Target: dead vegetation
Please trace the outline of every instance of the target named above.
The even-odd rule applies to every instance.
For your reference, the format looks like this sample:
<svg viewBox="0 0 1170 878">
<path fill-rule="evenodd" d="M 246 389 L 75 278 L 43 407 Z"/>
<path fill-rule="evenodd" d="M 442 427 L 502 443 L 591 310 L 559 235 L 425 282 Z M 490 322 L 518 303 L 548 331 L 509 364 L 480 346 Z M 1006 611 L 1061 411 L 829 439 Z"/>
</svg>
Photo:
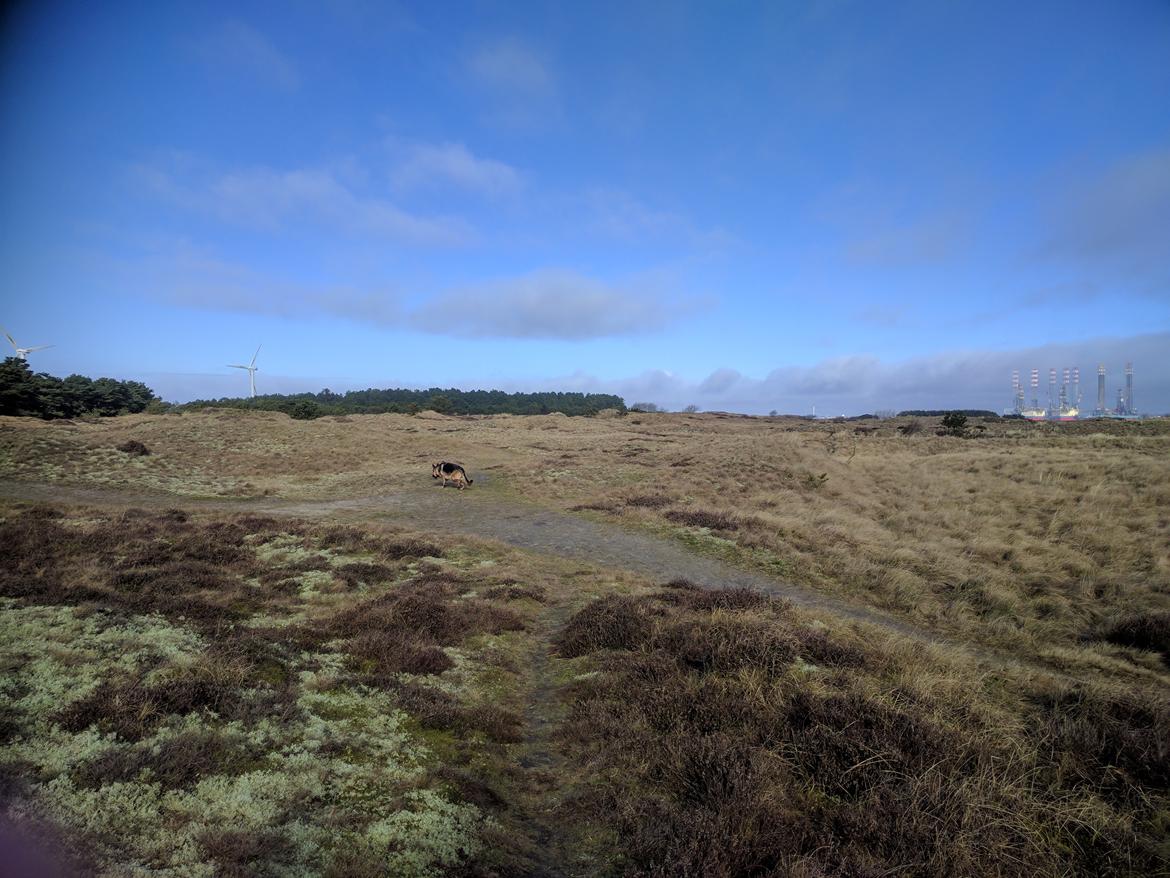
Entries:
<svg viewBox="0 0 1170 878">
<path fill-rule="evenodd" d="M 569 691 L 572 708 L 562 732 L 568 746 L 599 780 L 577 806 L 581 819 L 604 823 L 620 841 L 623 874 L 650 875 L 988 875 L 1151 874 L 1165 864 L 1160 827 L 1164 819 L 1169 718 L 1165 698 L 1108 695 L 1093 690 L 1022 692 L 1027 726 L 1003 729 L 958 692 L 948 699 L 916 689 L 915 671 L 846 637 L 806 626 L 786 606 L 747 594 L 700 592 L 684 587 L 639 598 L 604 598 L 582 609 L 568 622 L 558 643 L 563 655 L 589 656 L 586 674 Z M 733 598 L 720 603 L 685 599 L 709 594 Z"/>
<path fill-rule="evenodd" d="M 125 871 L 410 875 L 406 854 L 426 864 L 413 874 L 872 875 L 1145 875 L 1168 871 L 1170 709 L 1166 697 L 1170 596 L 1170 430 L 1156 423 L 1037 425 L 989 421 L 967 438 L 936 436 L 933 422 L 882 421 L 860 439 L 815 422 L 694 415 L 611 419 L 362 417 L 295 423 L 282 416 L 215 412 L 66 424 L 0 423 L 0 477 L 93 485 L 132 484 L 177 495 L 340 499 L 430 489 L 426 466 L 436 443 L 491 474 L 472 502 L 552 504 L 679 541 L 691 549 L 899 615 L 948 639 L 984 643 L 1021 663 L 979 668 L 967 659 L 818 621 L 754 591 L 678 581 L 656 586 L 629 575 L 381 527 L 175 510 L 149 498 L 127 512 L 23 506 L 0 509 L 0 613 L 11 636 L 1 645 L 7 681 L 0 685 L 0 785 L 6 815 Z M 131 436 L 150 445 L 151 456 L 113 450 Z M 454 839 L 447 853 L 411 844 L 436 837 Z"/>
</svg>

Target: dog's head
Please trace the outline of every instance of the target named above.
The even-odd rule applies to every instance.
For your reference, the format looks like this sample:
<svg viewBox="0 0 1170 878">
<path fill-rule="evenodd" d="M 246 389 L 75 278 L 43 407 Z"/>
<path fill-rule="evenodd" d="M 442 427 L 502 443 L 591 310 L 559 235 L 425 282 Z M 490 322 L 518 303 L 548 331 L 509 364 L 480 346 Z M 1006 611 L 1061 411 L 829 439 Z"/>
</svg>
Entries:
<svg viewBox="0 0 1170 878">
<path fill-rule="evenodd" d="M 432 477 L 436 479 L 441 477 L 441 471 L 442 463 L 433 463 L 432 468 Z"/>
</svg>

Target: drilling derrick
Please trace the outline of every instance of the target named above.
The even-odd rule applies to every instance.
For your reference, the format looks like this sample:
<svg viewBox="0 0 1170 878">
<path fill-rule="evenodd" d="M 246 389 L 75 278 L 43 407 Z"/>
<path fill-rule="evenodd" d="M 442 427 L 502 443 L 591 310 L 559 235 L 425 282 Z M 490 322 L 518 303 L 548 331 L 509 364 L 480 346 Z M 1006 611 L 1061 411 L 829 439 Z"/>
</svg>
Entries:
<svg viewBox="0 0 1170 878">
<path fill-rule="evenodd" d="M 1127 363 L 1125 369 L 1126 384 L 1125 393 L 1125 410 L 1122 414 L 1131 415 L 1135 415 L 1136 411 L 1134 407 L 1133 396 L 1133 370 L 1132 363 Z"/>
</svg>

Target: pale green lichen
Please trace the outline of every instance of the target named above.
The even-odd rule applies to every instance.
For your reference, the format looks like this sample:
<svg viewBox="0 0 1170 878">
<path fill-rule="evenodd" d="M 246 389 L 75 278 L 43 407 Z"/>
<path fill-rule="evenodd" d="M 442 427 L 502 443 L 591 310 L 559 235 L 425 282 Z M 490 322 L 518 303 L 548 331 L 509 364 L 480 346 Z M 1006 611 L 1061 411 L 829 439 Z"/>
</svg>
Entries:
<svg viewBox="0 0 1170 878">
<path fill-rule="evenodd" d="M 439 875 L 480 851 L 479 833 L 483 819 L 477 809 L 471 806 L 452 803 L 434 790 L 420 790 L 406 796 L 410 808 L 367 826 L 365 836 L 372 844 L 385 851 L 389 874 L 422 878 Z"/>
<path fill-rule="evenodd" d="M 158 616 L 139 616 L 121 620 L 103 612 L 83 614 L 72 608 L 55 606 L 17 606 L 14 600 L 0 598 L 0 666 L 7 670 L 0 680 L 0 706 L 34 719 L 46 716 L 91 693 L 104 678 L 132 673 L 146 660 L 158 657 L 175 661 L 196 657 L 203 649 L 202 639 L 188 629 L 177 627 Z"/>
<path fill-rule="evenodd" d="M 351 684 L 347 654 L 331 651 L 299 653 L 289 664 L 297 709 L 279 718 L 225 722 L 204 711 L 169 717 L 143 739 L 131 744 L 94 727 L 69 733 L 52 719 L 64 707 L 92 693 L 101 683 L 137 679 L 154 686 L 206 659 L 206 643 L 197 633 L 157 616 L 130 617 L 64 607 L 25 606 L 8 599 L 0 601 L 0 707 L 12 715 L 22 733 L 6 747 L 5 759 L 23 765 L 30 790 L 7 806 L 4 813 L 13 820 L 49 820 L 93 838 L 103 875 L 212 876 L 220 871 L 199 840 L 209 833 L 229 831 L 275 833 L 287 847 L 279 861 L 264 863 L 265 873 L 284 876 L 319 874 L 339 841 L 338 824 L 350 827 L 343 835 L 385 864 L 386 874 L 428 876 L 441 874 L 478 852 L 485 818 L 474 806 L 454 803 L 435 790 L 419 788 L 436 756 L 387 692 Z M 157 754 L 180 735 L 209 732 L 230 742 L 235 751 L 248 754 L 226 774 L 211 773 L 226 767 L 216 762 L 189 787 L 164 789 L 147 763 L 135 776 L 93 785 L 92 770 L 107 757 Z M 456 667 L 444 677 L 454 691 L 474 684 L 479 672 L 471 654 L 450 647 Z M 257 693 L 244 678 L 240 683 L 245 698 Z"/>
<path fill-rule="evenodd" d="M 308 599 L 315 597 L 334 581 L 334 574 L 330 571 L 307 571 L 297 575 L 296 580 L 299 584 L 298 594 L 301 598 Z"/>
</svg>

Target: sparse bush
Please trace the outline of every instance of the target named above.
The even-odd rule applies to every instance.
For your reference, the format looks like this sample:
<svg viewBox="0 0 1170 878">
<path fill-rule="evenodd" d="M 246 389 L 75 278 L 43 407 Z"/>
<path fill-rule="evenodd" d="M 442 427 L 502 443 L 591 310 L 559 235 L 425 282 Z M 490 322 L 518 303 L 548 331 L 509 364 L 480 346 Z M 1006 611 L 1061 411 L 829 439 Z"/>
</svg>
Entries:
<svg viewBox="0 0 1170 878">
<path fill-rule="evenodd" d="M 409 636 L 398 630 L 391 631 L 369 630 L 353 638 L 348 642 L 347 649 L 350 655 L 359 660 L 361 669 L 379 675 L 386 675 L 402 672 L 419 675 L 440 674 L 454 666 L 454 662 L 441 648 L 423 639 Z"/>
<path fill-rule="evenodd" d="M 121 451 L 132 456 L 147 456 L 152 453 L 147 446 L 138 440 L 128 440 L 117 446 L 117 450 Z"/>
<path fill-rule="evenodd" d="M 542 603 L 547 602 L 547 591 L 542 585 L 532 584 L 509 583 L 494 586 L 486 590 L 483 595 L 486 599 L 507 601 L 527 599 Z"/>
<path fill-rule="evenodd" d="M 959 437 L 966 436 L 968 429 L 968 420 L 966 415 L 959 412 L 949 412 L 941 418 L 941 424 L 940 435 L 945 435 Z"/>
<path fill-rule="evenodd" d="M 635 495 L 624 499 L 625 506 L 656 509 L 668 505 L 672 502 L 670 498 L 660 495 Z"/>
<path fill-rule="evenodd" d="M 898 426 L 897 430 L 901 435 L 906 436 L 916 435 L 922 432 L 923 426 L 921 422 L 917 420 L 912 420 Z"/>
<path fill-rule="evenodd" d="M 384 563 L 352 562 L 334 568 L 334 574 L 351 588 L 356 588 L 363 584 L 367 586 L 392 581 L 396 578 L 396 571 Z"/>
<path fill-rule="evenodd" d="M 609 596 L 594 602 L 574 615 L 557 638 L 556 642 L 562 655 L 572 657 L 583 655 L 601 649 L 638 649 L 648 642 L 652 633 L 651 609 L 647 602 L 624 596 Z"/>
<path fill-rule="evenodd" d="M 706 528 L 713 530 L 733 531 L 738 529 L 739 523 L 735 518 L 725 513 L 703 510 L 681 509 L 674 509 L 666 512 L 663 516 L 668 519 L 688 526 Z"/>
<path fill-rule="evenodd" d="M 775 626 L 765 621 L 730 618 L 711 619 L 697 618 L 674 623 L 666 627 L 653 638 L 653 645 L 674 656 L 689 669 L 701 672 L 731 672 L 743 668 L 762 672 L 770 675 L 778 672 L 790 663 L 797 651 L 794 641 Z"/>
<path fill-rule="evenodd" d="M 294 402 L 289 406 L 287 412 L 290 418 L 297 420 L 312 420 L 320 417 L 322 413 L 320 408 L 315 402 L 301 399 Z"/>
<path fill-rule="evenodd" d="M 657 598 L 699 612 L 712 612 L 718 610 L 733 610 L 760 609 L 772 603 L 772 599 L 760 592 L 747 588 L 716 588 L 704 589 L 686 580 L 675 580 L 667 584 L 673 591 L 660 593 Z"/>
<path fill-rule="evenodd" d="M 461 734 L 482 732 L 495 741 L 514 742 L 521 739 L 523 720 L 512 712 L 494 705 L 482 704 L 469 706 L 461 704 L 452 696 L 439 690 L 414 683 L 403 683 L 395 682 L 392 687 L 396 703 L 409 712 L 424 728 L 445 729 Z"/>
</svg>

